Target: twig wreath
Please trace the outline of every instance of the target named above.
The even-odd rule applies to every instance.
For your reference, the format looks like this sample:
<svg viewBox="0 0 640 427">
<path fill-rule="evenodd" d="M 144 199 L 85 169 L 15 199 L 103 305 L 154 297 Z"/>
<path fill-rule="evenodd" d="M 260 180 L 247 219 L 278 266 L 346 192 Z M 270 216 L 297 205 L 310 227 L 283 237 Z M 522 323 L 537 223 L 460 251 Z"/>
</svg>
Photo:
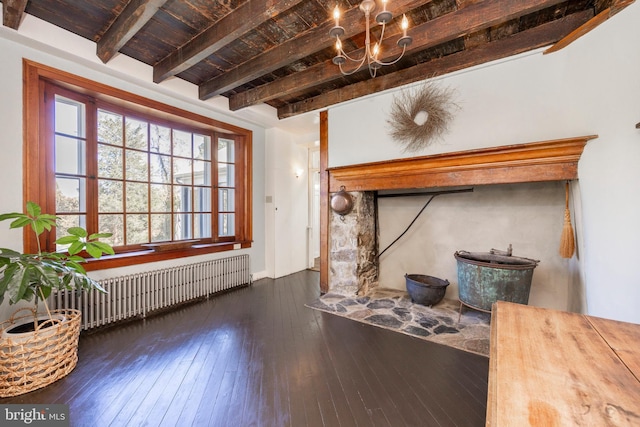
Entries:
<svg viewBox="0 0 640 427">
<path fill-rule="evenodd" d="M 391 107 L 390 117 L 387 121 L 391 128 L 390 135 L 403 146 L 403 152 L 416 152 L 430 145 L 435 139 L 440 138 L 447 130 L 453 115 L 452 110 L 459 108 L 452 100 L 453 92 L 450 88 L 443 89 L 430 82 L 424 84 L 417 89 L 411 90 L 404 90 L 394 97 Z"/>
</svg>

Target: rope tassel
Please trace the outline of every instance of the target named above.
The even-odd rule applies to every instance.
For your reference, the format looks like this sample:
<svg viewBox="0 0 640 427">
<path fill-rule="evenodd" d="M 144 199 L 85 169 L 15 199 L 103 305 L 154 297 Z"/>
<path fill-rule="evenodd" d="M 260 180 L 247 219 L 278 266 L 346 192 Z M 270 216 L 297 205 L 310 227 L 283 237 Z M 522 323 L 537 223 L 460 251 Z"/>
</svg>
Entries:
<svg viewBox="0 0 640 427">
<path fill-rule="evenodd" d="M 560 243 L 559 254 L 564 258 L 571 258 L 575 251 L 575 241 L 573 228 L 571 222 L 571 215 L 569 209 L 569 184 L 567 181 L 565 187 L 566 188 L 564 222 Z"/>
</svg>

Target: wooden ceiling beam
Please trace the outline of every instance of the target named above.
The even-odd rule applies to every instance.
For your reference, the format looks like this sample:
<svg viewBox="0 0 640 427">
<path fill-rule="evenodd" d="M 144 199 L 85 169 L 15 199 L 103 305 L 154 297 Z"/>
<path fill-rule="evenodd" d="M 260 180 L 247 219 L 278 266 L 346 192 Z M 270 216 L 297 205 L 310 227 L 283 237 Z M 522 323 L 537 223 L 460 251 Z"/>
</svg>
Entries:
<svg viewBox="0 0 640 427">
<path fill-rule="evenodd" d="M 333 45 L 336 41 L 329 36 L 329 31 L 335 24 L 333 19 L 327 19 L 324 23 L 267 51 L 260 55 L 201 84 L 199 88 L 199 99 L 205 100 L 225 92 L 300 59 Z M 363 29 L 363 14 L 357 5 L 344 13 L 340 20 L 340 25 L 345 28 L 345 38 L 361 33 Z M 396 0 L 389 5 L 389 11 L 396 15 L 423 5 L 432 0 Z"/>
<path fill-rule="evenodd" d="M 469 5 L 464 8 L 424 23 L 411 29 L 407 34 L 413 37 L 413 42 L 406 54 L 424 50 L 455 39 L 539 10 L 559 3 L 563 0 L 532 0 L 515 2 L 503 0 L 488 0 L 480 3 Z M 229 99 L 229 108 L 233 111 L 275 98 L 292 94 L 342 77 L 339 68 L 329 60 L 299 72 L 295 73 L 258 87 L 233 95 Z M 389 61 L 401 54 L 401 50 L 396 44 L 396 38 L 398 34 L 391 34 L 386 38 L 381 50 L 385 55 L 382 61 Z M 363 57 L 364 49 L 348 53 L 352 57 Z"/>
<path fill-rule="evenodd" d="M 2 0 L 3 8 L 3 25 L 12 29 L 16 30 L 18 29 L 27 4 L 29 0 Z"/>
<path fill-rule="evenodd" d="M 606 10 L 610 12 L 612 16 L 616 14 L 631 4 L 635 2 L 635 0 L 601 0 L 595 2 L 596 14 L 597 15 L 602 12 Z"/>
<path fill-rule="evenodd" d="M 115 56 L 122 47 L 150 20 L 160 7 L 162 7 L 168 0 L 131 0 L 100 39 L 97 44 L 97 55 L 103 63 L 106 63 Z"/>
<path fill-rule="evenodd" d="M 153 79 L 155 83 L 159 83 L 190 68 L 228 44 L 268 20 L 300 3 L 303 0 L 271 0 L 264 2 L 253 0 L 249 0 L 230 13 L 225 16 L 187 43 L 154 65 L 153 70 Z"/>
<path fill-rule="evenodd" d="M 607 2 L 603 2 L 609 5 L 603 9 L 595 16 L 590 20 L 556 43 L 545 51 L 544 54 L 552 53 L 562 49 L 572 43 L 579 38 L 583 36 L 625 8 L 636 1 L 634 0 L 615 0 Z"/>
<path fill-rule="evenodd" d="M 278 109 L 278 117 L 281 119 L 316 110 L 367 95 L 419 81 L 425 80 L 425 76 L 434 77 L 503 58 L 546 46 L 556 42 L 593 17 L 593 10 L 587 10 L 529 29 L 508 37 L 443 57 L 403 70 L 350 85 L 295 103 L 289 104 Z"/>
</svg>

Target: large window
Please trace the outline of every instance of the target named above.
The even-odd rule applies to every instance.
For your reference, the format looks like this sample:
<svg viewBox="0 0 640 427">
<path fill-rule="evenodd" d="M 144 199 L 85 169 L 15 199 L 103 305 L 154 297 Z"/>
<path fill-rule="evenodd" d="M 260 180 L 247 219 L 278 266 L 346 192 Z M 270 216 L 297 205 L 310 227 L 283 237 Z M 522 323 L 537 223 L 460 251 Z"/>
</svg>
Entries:
<svg viewBox="0 0 640 427">
<path fill-rule="evenodd" d="M 108 242 L 117 250 L 116 261 L 102 261 L 107 267 L 230 249 L 250 246 L 250 132 L 233 132 L 208 119 L 174 109 L 151 101 L 145 106 L 137 96 L 134 103 L 124 94 L 117 98 L 112 93 L 104 94 L 88 83 L 81 88 L 40 76 L 38 80 L 38 113 L 26 116 L 39 117 L 38 138 L 27 138 L 26 157 L 26 197 L 41 204 L 47 212 L 55 212 L 59 219 L 57 233 L 64 233 L 67 228 L 80 225 L 92 232 L 109 232 L 113 234 Z M 52 237 L 46 243 L 49 249 L 64 249 L 52 247 Z M 27 93 L 35 90 L 27 84 Z"/>
</svg>

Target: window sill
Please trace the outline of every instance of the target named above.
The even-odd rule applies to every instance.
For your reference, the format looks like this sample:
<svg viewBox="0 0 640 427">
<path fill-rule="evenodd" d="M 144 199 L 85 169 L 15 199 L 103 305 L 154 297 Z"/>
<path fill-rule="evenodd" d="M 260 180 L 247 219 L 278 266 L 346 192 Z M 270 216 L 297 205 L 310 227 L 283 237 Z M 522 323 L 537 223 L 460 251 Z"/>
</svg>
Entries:
<svg viewBox="0 0 640 427">
<path fill-rule="evenodd" d="M 108 256 L 104 256 L 99 259 L 89 259 L 83 265 L 86 271 L 90 271 L 114 268 L 180 258 L 222 252 L 231 251 L 235 249 L 251 248 L 251 241 L 236 241 L 234 242 L 229 242 L 209 244 L 194 245 L 188 248 L 183 248 L 171 250 L 156 251 L 152 249 L 121 253 Z"/>
<path fill-rule="evenodd" d="M 195 246 L 199 243 L 199 240 L 182 240 L 184 241 L 169 242 L 159 243 L 143 244 L 142 246 L 146 248 L 151 249 L 157 252 L 161 252 L 191 248 Z"/>
</svg>

